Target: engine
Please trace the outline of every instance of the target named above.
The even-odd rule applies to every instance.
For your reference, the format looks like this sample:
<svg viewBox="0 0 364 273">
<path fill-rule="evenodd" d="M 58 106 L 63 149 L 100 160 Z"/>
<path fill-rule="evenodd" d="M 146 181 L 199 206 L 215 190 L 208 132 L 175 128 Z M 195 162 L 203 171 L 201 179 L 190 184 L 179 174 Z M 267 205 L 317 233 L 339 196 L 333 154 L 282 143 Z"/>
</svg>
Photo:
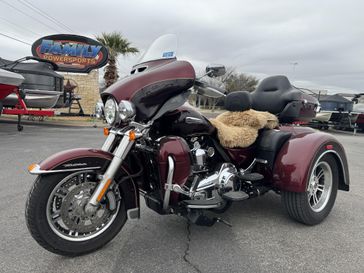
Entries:
<svg viewBox="0 0 364 273">
<path fill-rule="evenodd" d="M 191 179 L 192 182 L 188 191 L 192 194 L 191 199 L 205 199 L 210 198 L 217 194 L 216 190 L 220 190 L 227 191 L 233 189 L 235 180 L 236 180 L 237 171 L 234 165 L 230 163 L 223 163 L 225 162 L 217 163 L 222 160 L 216 156 L 214 147 L 208 145 L 208 143 L 204 143 L 202 138 L 200 142 L 195 138 L 190 142 L 192 147 L 191 152 L 193 160 L 193 173 Z"/>
<path fill-rule="evenodd" d="M 160 140 L 159 155 L 159 168 L 161 176 L 161 181 L 167 181 L 168 159 L 168 155 L 173 154 L 175 162 L 175 171 L 173 175 L 173 184 L 171 190 L 182 194 L 191 200 L 202 200 L 211 199 L 216 196 L 221 195 L 235 188 L 237 177 L 237 171 L 234 165 L 223 161 L 221 157 L 215 150 L 213 143 L 210 143 L 207 137 L 202 136 L 190 138 L 186 140 L 179 137 L 165 137 Z M 172 199 L 178 196 L 173 194 Z M 176 198 L 173 202 L 177 202 Z"/>
</svg>

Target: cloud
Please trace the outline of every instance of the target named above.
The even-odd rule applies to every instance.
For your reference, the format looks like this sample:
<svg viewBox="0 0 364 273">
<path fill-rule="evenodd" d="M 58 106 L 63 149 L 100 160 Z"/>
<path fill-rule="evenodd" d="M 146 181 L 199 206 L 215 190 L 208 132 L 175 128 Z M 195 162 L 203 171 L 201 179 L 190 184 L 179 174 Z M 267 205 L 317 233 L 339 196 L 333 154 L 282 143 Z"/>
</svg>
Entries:
<svg viewBox="0 0 364 273">
<path fill-rule="evenodd" d="M 92 37 L 104 31 L 121 31 L 134 45 L 143 50 L 157 37 L 166 33 L 176 33 L 179 38 L 179 51 L 181 56 L 192 61 L 199 69 L 209 63 L 219 63 L 235 67 L 239 71 L 260 76 L 282 74 L 287 75 L 296 83 L 319 89 L 342 90 L 359 92 L 364 84 L 364 49 L 363 45 L 364 41 L 364 17 L 362 13 L 364 2 L 358 0 L 354 1 L 326 0 L 319 1 L 305 0 L 296 1 L 286 0 L 233 0 L 221 1 L 189 0 L 181 1 L 165 0 L 113 1 L 109 0 L 99 1 L 51 1 L 39 0 L 34 4 L 72 28 L 75 33 Z M 0 8 L 4 11 L 1 16 L 9 20 L 16 18 L 16 22 L 43 35 L 51 34 L 49 27 L 52 23 L 27 9 L 19 3 L 12 1 L 12 5 L 22 8 L 32 16 L 37 16 L 44 24 L 38 22 L 20 14 L 0 2 Z M 2 57 L 17 58 L 30 53 L 29 49 L 25 46 L 0 37 Z M 132 64 L 136 62 L 138 56 L 119 57 L 120 74 L 128 73 Z M 0 22 L 0 31 L 7 31 L 14 34 L 27 36 L 28 41 L 32 36 L 25 32 L 21 33 Z"/>
</svg>

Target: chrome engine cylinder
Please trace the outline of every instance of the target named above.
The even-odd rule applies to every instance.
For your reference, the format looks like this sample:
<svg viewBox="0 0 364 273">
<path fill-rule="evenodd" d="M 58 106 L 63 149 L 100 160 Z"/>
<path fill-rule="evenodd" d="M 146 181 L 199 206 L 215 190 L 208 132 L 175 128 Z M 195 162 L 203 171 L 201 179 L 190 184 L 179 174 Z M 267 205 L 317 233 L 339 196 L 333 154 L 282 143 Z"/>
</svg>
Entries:
<svg viewBox="0 0 364 273">
<path fill-rule="evenodd" d="M 195 163 L 195 164 L 199 166 L 200 168 L 205 166 L 206 160 L 206 154 L 205 150 L 201 149 L 197 149 L 194 151 Z"/>
<path fill-rule="evenodd" d="M 234 178 L 236 177 L 237 171 L 234 165 L 230 163 L 223 163 L 220 168 L 219 172 L 217 172 L 201 180 L 198 185 L 196 191 L 200 191 L 205 190 L 211 187 L 217 187 L 219 188 L 229 186 L 227 185 L 232 186 Z"/>
</svg>

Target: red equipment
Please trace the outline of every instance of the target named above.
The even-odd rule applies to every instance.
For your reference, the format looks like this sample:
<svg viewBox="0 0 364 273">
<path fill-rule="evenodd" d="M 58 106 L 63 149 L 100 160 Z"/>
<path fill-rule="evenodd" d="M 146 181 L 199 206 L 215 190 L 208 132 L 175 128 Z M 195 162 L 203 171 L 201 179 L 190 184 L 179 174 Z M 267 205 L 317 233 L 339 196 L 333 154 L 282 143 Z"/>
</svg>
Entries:
<svg viewBox="0 0 364 273">
<path fill-rule="evenodd" d="M 25 94 L 19 89 L 19 85 L 24 81 L 24 78 L 19 74 L 3 70 L 2 71 L 0 85 L 0 114 L 17 115 L 18 117 L 18 125 L 17 127 L 18 131 L 22 131 L 23 127 L 21 124 L 21 116 L 23 115 L 42 116 L 40 117 L 49 116 L 54 116 L 54 110 L 29 110 L 26 105 L 24 101 Z M 3 107 L 2 102 L 4 99 L 12 93 L 15 93 L 17 97 L 17 104 L 13 107 Z"/>
<path fill-rule="evenodd" d="M 22 131 L 23 130 L 23 126 L 21 124 L 21 116 L 24 115 L 38 116 L 43 117 L 48 116 L 54 116 L 54 110 L 47 109 L 45 110 L 33 110 L 28 109 L 23 99 L 22 93 L 17 86 L 15 89 L 12 85 L 12 92 L 9 92 L 8 95 L 11 93 L 15 93 L 17 95 L 18 101 L 14 108 L 6 108 L 2 110 L 2 114 L 15 115 L 19 116 L 18 117 L 18 122 L 17 127 L 18 131 Z"/>
</svg>

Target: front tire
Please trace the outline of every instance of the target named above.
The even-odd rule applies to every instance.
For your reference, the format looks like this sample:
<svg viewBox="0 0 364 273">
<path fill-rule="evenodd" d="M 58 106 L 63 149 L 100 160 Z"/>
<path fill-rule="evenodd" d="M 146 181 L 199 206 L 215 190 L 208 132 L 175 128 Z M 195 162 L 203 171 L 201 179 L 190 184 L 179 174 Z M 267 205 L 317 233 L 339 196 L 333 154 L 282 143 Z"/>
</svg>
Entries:
<svg viewBox="0 0 364 273">
<path fill-rule="evenodd" d="M 335 202 L 338 186 L 339 178 L 338 167 L 335 159 L 331 154 L 326 154 L 318 158 L 313 167 L 309 176 L 309 180 L 306 187 L 306 192 L 302 192 L 298 193 L 294 192 L 282 192 L 282 202 L 286 211 L 288 212 L 289 216 L 297 221 L 307 225 L 316 225 L 323 221 L 329 214 Z"/>
<path fill-rule="evenodd" d="M 96 214 L 88 217 L 83 212 L 80 207 L 84 206 L 96 185 L 95 179 L 91 179 L 88 177 L 96 177 L 95 173 L 80 172 L 72 174 L 67 173 L 44 175 L 37 178 L 29 194 L 26 204 L 25 214 L 27 226 L 33 238 L 44 248 L 54 253 L 65 256 L 76 256 L 85 254 L 96 250 L 102 247 L 114 238 L 125 224 L 127 218 L 124 202 L 120 194 L 114 198 L 114 205 L 105 197 L 101 205 Z M 118 188 L 115 184 L 113 188 Z"/>
</svg>

